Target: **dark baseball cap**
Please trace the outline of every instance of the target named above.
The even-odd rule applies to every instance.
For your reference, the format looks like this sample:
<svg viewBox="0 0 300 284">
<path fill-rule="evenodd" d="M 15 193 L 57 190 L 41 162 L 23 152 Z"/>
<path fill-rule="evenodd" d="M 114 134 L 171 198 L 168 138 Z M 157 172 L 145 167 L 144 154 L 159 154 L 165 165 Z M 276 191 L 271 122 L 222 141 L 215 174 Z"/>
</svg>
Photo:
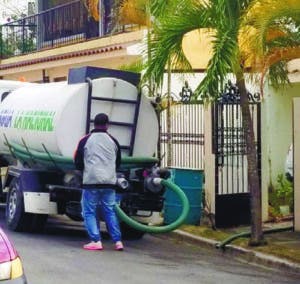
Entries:
<svg viewBox="0 0 300 284">
<path fill-rule="evenodd" d="M 106 125 L 109 121 L 109 120 L 108 116 L 104 113 L 100 113 L 96 115 L 94 119 L 94 125 L 97 126 L 101 126 Z"/>
</svg>

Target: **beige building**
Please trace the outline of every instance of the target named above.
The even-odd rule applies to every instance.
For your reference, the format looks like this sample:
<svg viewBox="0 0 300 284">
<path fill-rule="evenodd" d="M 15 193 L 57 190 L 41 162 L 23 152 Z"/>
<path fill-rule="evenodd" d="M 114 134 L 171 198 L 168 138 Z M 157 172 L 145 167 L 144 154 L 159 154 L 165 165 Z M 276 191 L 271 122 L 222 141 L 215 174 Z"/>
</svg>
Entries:
<svg viewBox="0 0 300 284">
<path fill-rule="evenodd" d="M 49 49 L 39 51 L 25 55 L 21 55 L 6 59 L 1 60 L 0 71 L 0 75 L 2 79 L 15 80 L 25 80 L 31 82 L 47 82 L 67 80 L 68 70 L 73 67 L 86 66 L 94 66 L 110 68 L 117 68 L 123 65 L 127 65 L 136 61 L 140 56 L 135 51 L 136 46 L 143 38 L 143 29 L 137 31 L 94 39 L 85 42 Z"/>
<path fill-rule="evenodd" d="M 55 3 L 53 8 L 48 1 L 37 1 L 37 6 L 39 10 L 39 14 L 29 16 L 22 20 L 7 24 L 2 27 L 4 44 L 1 50 L 0 73 L 0 78 L 12 80 L 24 80 L 32 82 L 48 82 L 66 80 L 69 68 L 88 65 L 93 66 L 112 68 L 117 68 L 123 65 L 129 65 L 134 62 L 139 58 L 141 53 L 138 48 L 144 37 L 144 29 L 137 26 L 120 26 L 108 27 L 113 21 L 107 17 L 112 7 L 105 7 L 102 17 L 103 20 L 97 21 L 90 17 L 86 8 L 81 1 L 50 1 Z"/>
<path fill-rule="evenodd" d="M 113 12 L 112 6 L 101 4 L 114 1 L 89 1 L 97 2 L 101 11 L 100 20 L 96 21 L 88 12 L 82 1 L 68 1 L 58 0 L 54 1 L 35 1 L 39 13 L 18 21 L 4 25 L 2 29 L 4 46 L 0 51 L 0 78 L 12 80 L 24 80 L 32 82 L 48 82 L 66 80 L 69 68 L 89 65 L 94 66 L 112 68 L 118 68 L 141 60 L 143 51 L 142 42 L 144 42 L 147 31 L 146 27 L 134 24 L 119 26 L 110 16 Z M 208 38 L 200 42 L 193 32 L 185 37 L 183 44 L 188 58 L 190 58 L 194 68 L 198 70 L 204 70 L 210 57 L 210 46 Z M 201 57 L 197 54 L 201 50 Z"/>
</svg>

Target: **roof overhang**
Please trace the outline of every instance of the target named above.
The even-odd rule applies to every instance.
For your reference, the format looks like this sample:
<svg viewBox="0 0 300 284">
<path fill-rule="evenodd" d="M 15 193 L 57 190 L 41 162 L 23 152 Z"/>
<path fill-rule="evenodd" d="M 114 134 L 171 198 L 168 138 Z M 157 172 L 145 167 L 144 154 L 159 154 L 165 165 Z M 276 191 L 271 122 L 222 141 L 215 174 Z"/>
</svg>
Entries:
<svg viewBox="0 0 300 284">
<path fill-rule="evenodd" d="M 33 53 L 26 55 L 13 57 L 5 60 L 2 60 L 0 66 L 0 76 L 14 73 L 18 73 L 28 71 L 38 70 L 46 68 L 51 68 L 61 66 L 72 65 L 87 62 L 93 62 L 101 60 L 105 61 L 109 61 L 109 65 L 115 64 L 115 67 L 130 63 L 140 57 L 141 55 L 133 51 L 137 44 L 141 42 L 144 36 L 144 32 L 142 30 L 112 36 L 83 42 L 66 46 L 58 47 Z"/>
</svg>

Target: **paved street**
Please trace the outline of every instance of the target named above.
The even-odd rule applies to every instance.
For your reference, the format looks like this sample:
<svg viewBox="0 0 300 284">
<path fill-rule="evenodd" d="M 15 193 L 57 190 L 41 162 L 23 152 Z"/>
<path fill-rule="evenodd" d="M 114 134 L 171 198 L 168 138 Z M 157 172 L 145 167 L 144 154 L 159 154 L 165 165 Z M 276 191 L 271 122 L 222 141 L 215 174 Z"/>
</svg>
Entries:
<svg viewBox="0 0 300 284">
<path fill-rule="evenodd" d="M 156 283 L 231 283 L 257 283 L 300 283 L 300 276 L 286 274 L 282 271 L 276 271 L 256 266 L 251 266 L 226 255 L 221 255 L 219 251 L 184 243 L 170 239 L 166 236 L 154 236 L 146 235 L 143 239 L 136 241 L 125 241 L 126 248 L 125 252 L 115 252 L 108 238 L 104 239 L 105 250 L 101 252 L 91 252 L 82 250 L 81 246 L 87 240 L 81 223 L 70 222 L 63 218 L 51 218 L 44 234 L 15 233 L 6 230 L 4 223 L 4 209 L 0 208 L 0 223 L 13 241 L 23 260 L 25 271 L 30 284 L 55 284 L 120 283 L 135 283 L 139 284 Z"/>
</svg>

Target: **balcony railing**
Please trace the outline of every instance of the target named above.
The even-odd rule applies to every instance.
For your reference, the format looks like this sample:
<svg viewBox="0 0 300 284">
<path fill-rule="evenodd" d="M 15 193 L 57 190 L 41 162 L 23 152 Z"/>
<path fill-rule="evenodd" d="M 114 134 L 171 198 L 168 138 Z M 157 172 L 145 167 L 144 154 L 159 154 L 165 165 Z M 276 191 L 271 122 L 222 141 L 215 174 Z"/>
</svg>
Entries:
<svg viewBox="0 0 300 284">
<path fill-rule="evenodd" d="M 7 23 L 1 26 L 0 35 L 0 55 L 1 59 L 12 57 L 18 55 L 26 54 L 41 50 L 79 42 L 89 39 L 110 34 L 114 31 L 114 33 L 122 31 L 122 27 L 116 27 L 112 28 L 112 21 L 106 10 L 100 24 L 88 16 L 88 12 L 81 0 L 79 0 L 47 10 L 37 14 L 26 17 L 16 21 Z M 101 29 L 101 34 L 98 33 Z"/>
</svg>

